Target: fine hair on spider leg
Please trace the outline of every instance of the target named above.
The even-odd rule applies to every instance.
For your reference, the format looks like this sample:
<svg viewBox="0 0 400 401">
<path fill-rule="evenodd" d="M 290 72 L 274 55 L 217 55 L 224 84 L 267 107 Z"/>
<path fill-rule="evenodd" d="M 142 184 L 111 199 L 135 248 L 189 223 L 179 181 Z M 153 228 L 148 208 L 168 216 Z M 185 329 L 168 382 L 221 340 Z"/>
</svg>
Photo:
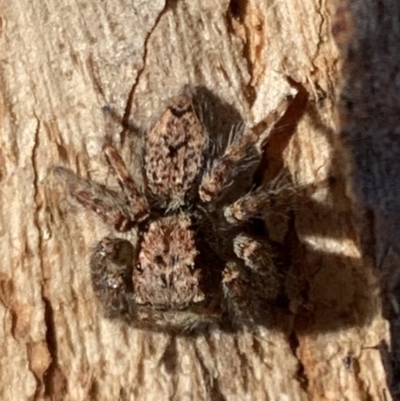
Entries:
<svg viewBox="0 0 400 401">
<path fill-rule="evenodd" d="M 251 129 L 246 129 L 239 135 L 235 135 L 232 141 L 229 141 L 222 156 L 212 162 L 212 166 L 203 175 L 199 190 L 200 197 L 203 202 L 210 202 L 219 196 L 231 183 L 240 172 L 252 165 L 259 163 L 261 159 L 265 142 L 276 123 L 283 115 L 292 101 L 292 97 L 285 97 L 278 106 L 277 110 L 270 114 L 265 120 L 268 124 L 263 133 L 259 135 Z"/>
<path fill-rule="evenodd" d="M 243 176 L 252 177 L 261 160 L 263 142 L 289 105 L 288 97 L 284 96 L 277 109 L 265 119 L 270 123 L 262 137 L 238 121 L 231 127 L 225 140 L 221 141 L 210 125 L 206 127 L 199 115 L 194 96 L 182 95 L 171 98 L 167 103 L 165 109 L 152 128 L 145 136 L 142 163 L 144 189 L 138 186 L 113 140 L 106 112 L 106 133 L 103 148 L 104 158 L 121 189 L 115 190 L 78 175 L 64 167 L 55 168 L 55 173 L 64 183 L 71 197 L 84 207 L 91 210 L 117 232 L 136 230 L 138 240 L 134 246 L 127 240 L 110 235 L 99 241 L 92 252 L 90 267 L 92 288 L 107 317 L 120 319 L 140 329 L 184 333 L 215 326 L 228 329 L 270 324 L 269 313 L 270 307 L 282 292 L 282 275 L 274 243 L 261 235 L 260 226 L 252 217 L 257 216 L 264 207 L 273 208 L 272 198 L 287 190 L 278 178 L 265 188 L 261 187 L 249 192 L 253 185 L 249 179 L 243 181 Z"/>
<path fill-rule="evenodd" d="M 290 176 L 283 171 L 266 185 L 261 185 L 257 186 L 232 203 L 224 207 L 224 215 L 229 223 L 234 224 L 242 221 L 246 221 L 252 218 L 261 218 L 271 213 L 280 213 L 283 217 L 287 211 L 295 207 L 298 190 L 294 184 L 290 180 Z"/>
</svg>

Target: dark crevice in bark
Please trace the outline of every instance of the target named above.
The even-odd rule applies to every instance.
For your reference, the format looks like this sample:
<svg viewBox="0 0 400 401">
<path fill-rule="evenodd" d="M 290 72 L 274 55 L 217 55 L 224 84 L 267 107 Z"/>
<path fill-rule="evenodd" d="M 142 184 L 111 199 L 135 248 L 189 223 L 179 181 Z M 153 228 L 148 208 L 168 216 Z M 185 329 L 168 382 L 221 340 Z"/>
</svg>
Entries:
<svg viewBox="0 0 400 401">
<path fill-rule="evenodd" d="M 65 393 L 67 385 L 66 380 L 58 365 L 58 347 L 56 337 L 56 333 L 53 310 L 51 303 L 46 297 L 43 298 L 45 311 L 45 321 L 47 329 L 46 334 L 46 340 L 51 357 L 51 361 L 44 375 L 44 382 L 45 388 L 44 395 L 50 397 L 55 400 L 62 400 Z"/>
</svg>

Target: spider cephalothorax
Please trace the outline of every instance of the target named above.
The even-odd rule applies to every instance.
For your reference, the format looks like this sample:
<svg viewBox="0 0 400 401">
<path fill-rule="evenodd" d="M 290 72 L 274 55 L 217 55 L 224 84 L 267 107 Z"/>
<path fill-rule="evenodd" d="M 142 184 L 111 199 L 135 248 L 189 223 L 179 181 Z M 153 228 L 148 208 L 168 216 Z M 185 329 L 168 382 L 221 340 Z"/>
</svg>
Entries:
<svg viewBox="0 0 400 401">
<path fill-rule="evenodd" d="M 252 189 L 252 183 L 246 186 L 246 190 L 235 191 L 235 184 L 244 170 L 253 171 L 260 161 L 264 142 L 250 129 L 233 136 L 219 155 L 209 150 L 216 144 L 203 127 L 189 96 L 179 96 L 171 98 L 166 109 L 145 139 L 143 166 L 145 188 L 141 191 L 132 178 L 119 152 L 107 134 L 103 148 L 106 159 L 122 190 L 117 191 L 78 176 L 69 169 L 57 167 L 56 172 L 65 182 L 72 197 L 85 207 L 91 209 L 116 230 L 122 232 L 136 228 L 139 240 L 135 246 L 125 239 L 106 237 L 98 243 L 91 258 L 91 270 L 92 286 L 108 317 L 120 318 L 140 328 L 183 332 L 212 324 L 233 326 L 260 323 L 266 318 L 267 305 L 277 298 L 281 290 L 281 279 L 270 242 L 255 230 L 252 218 L 259 214 L 273 195 L 265 188 Z M 289 101 L 285 98 L 270 118 L 269 131 L 286 110 Z"/>
</svg>

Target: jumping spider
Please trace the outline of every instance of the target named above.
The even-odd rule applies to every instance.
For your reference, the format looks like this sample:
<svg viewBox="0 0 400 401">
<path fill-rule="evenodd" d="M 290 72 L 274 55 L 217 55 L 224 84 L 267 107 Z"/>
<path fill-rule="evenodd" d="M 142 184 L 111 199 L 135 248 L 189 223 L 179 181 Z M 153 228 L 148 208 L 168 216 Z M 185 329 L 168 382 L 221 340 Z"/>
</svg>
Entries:
<svg viewBox="0 0 400 401">
<path fill-rule="evenodd" d="M 140 190 L 132 178 L 119 152 L 107 133 L 103 148 L 105 157 L 122 190 L 117 191 L 77 175 L 67 168 L 57 167 L 54 172 L 64 181 L 71 196 L 83 206 L 95 212 L 103 221 L 121 233 L 137 228 L 138 240 L 135 246 L 121 238 L 106 237 L 98 243 L 91 257 L 90 266 L 92 287 L 108 318 L 119 318 L 139 328 L 161 331 L 185 332 L 216 324 L 227 327 L 262 324 L 268 321 L 269 305 L 277 299 L 282 289 L 281 274 L 273 247 L 265 235 L 260 235 L 255 217 L 271 205 L 274 193 L 263 187 L 254 189 L 249 179 L 259 165 L 266 137 L 287 109 L 290 99 L 286 97 L 266 120 L 269 126 L 266 134 L 260 137 L 251 130 L 245 130 L 230 136 L 225 147 L 218 152 L 218 140 L 209 136 L 198 116 L 191 97 L 182 95 L 171 99 L 153 129 L 146 135 L 143 159 L 144 190 Z"/>
</svg>

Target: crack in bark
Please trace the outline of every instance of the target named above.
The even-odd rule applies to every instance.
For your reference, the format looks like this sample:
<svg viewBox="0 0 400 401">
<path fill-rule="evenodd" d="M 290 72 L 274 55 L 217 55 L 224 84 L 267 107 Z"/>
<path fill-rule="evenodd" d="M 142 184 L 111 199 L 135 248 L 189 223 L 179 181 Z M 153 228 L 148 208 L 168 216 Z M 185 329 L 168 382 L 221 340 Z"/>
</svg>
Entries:
<svg viewBox="0 0 400 401">
<path fill-rule="evenodd" d="M 215 401 L 226 401 L 226 397 L 224 396 L 219 383 L 217 379 L 213 377 L 212 372 L 210 372 L 203 360 L 203 359 L 196 345 L 194 348 L 196 359 L 199 363 L 202 374 L 206 384 L 207 395 L 207 399 Z"/>
<path fill-rule="evenodd" d="M 62 400 L 66 390 L 67 384 L 66 378 L 60 369 L 58 363 L 58 347 L 54 319 L 53 309 L 50 300 L 43 295 L 43 299 L 45 307 L 45 322 L 47 327 L 46 336 L 46 340 L 51 358 L 51 362 L 43 376 L 44 380 L 43 381 L 45 387 L 44 391 L 44 395 L 50 397 L 55 400 Z"/>
<path fill-rule="evenodd" d="M 44 385 L 44 395 L 50 397 L 55 400 L 62 399 L 66 386 L 66 381 L 65 377 L 61 372 L 58 365 L 57 350 L 58 349 L 55 331 L 55 326 L 52 306 L 49 298 L 45 295 L 46 289 L 42 282 L 42 298 L 44 305 L 44 320 L 47 328 L 45 337 L 48 351 L 50 355 L 51 360 L 47 368 L 44 372 L 42 381 L 35 375 L 39 387 L 36 389 L 35 396 L 40 396 L 41 391 L 40 386 Z M 39 134 L 41 126 L 41 122 L 35 111 L 34 113 L 37 123 L 36 129 L 34 135 L 34 145 L 32 149 L 32 154 L 31 161 L 33 169 L 33 175 L 34 197 L 35 209 L 33 215 L 34 223 L 37 229 L 38 233 L 39 267 L 43 281 L 43 263 L 41 257 L 44 254 L 43 249 L 43 232 L 40 221 L 39 214 L 42 208 L 42 202 L 40 194 L 38 191 L 38 162 Z M 57 398 L 53 398 L 55 394 Z"/>
<path fill-rule="evenodd" d="M 228 7 L 230 15 L 227 13 L 226 19 L 228 28 L 228 32 L 242 40 L 243 48 L 243 57 L 245 60 L 247 65 L 247 69 L 251 78 L 247 85 L 243 86 L 243 90 L 249 103 L 250 107 L 251 107 L 256 99 L 256 90 L 251 84 L 254 78 L 254 73 L 255 63 L 251 59 L 251 50 L 254 42 L 251 39 L 251 33 L 252 29 L 246 23 L 246 16 L 248 13 L 249 1 L 231 0 Z M 243 27 L 245 35 L 245 40 L 239 37 L 235 30 L 232 20 L 233 19 L 237 20 L 239 24 Z"/>
<path fill-rule="evenodd" d="M 133 83 L 128 98 L 126 105 L 125 110 L 122 120 L 123 126 L 129 126 L 129 120 L 130 114 L 132 107 L 134 96 L 136 89 L 139 83 L 140 78 L 144 71 L 146 67 L 146 62 L 148 51 L 148 44 L 152 34 L 158 25 L 161 19 L 165 14 L 171 5 L 171 0 L 166 0 L 163 8 L 155 19 L 153 26 L 149 30 L 145 38 L 143 45 L 143 62 L 142 66 L 139 70 Z"/>
</svg>

